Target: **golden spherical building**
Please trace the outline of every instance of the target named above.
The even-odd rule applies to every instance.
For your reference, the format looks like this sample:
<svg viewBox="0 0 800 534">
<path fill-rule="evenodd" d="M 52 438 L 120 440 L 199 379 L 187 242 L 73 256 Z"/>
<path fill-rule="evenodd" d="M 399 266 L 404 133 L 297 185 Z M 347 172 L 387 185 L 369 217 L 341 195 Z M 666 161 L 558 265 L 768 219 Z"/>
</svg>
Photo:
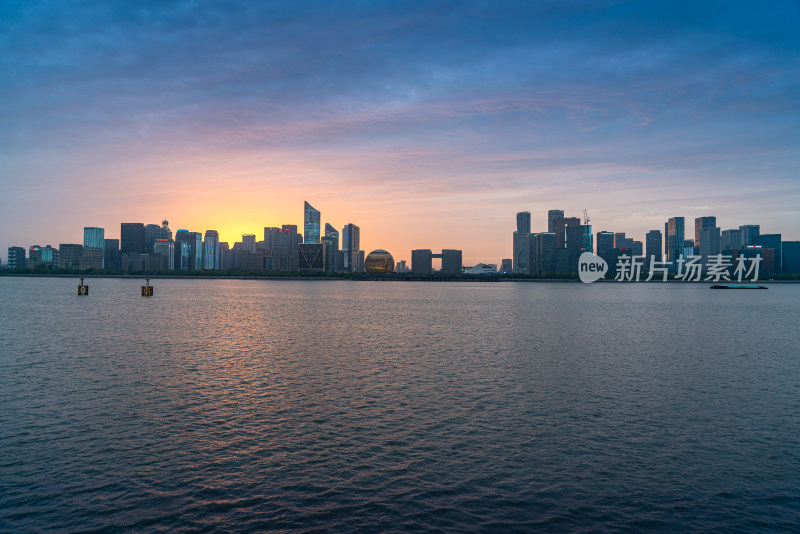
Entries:
<svg viewBox="0 0 800 534">
<path fill-rule="evenodd" d="M 394 260 L 390 253 L 382 249 L 378 249 L 369 253 L 365 259 L 365 270 L 369 273 L 389 273 L 393 272 L 395 264 Z"/>
</svg>

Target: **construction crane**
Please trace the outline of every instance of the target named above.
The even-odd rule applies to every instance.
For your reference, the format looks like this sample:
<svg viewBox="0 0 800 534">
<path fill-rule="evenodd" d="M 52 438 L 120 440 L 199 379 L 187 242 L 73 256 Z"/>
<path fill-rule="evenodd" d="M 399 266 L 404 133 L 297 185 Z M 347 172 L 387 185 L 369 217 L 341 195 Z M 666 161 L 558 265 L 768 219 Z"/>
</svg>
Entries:
<svg viewBox="0 0 800 534">
<path fill-rule="evenodd" d="M 588 225 L 590 220 L 588 213 L 586 209 L 584 209 L 583 212 L 584 216 L 584 220 L 583 224 L 586 225 Z"/>
</svg>

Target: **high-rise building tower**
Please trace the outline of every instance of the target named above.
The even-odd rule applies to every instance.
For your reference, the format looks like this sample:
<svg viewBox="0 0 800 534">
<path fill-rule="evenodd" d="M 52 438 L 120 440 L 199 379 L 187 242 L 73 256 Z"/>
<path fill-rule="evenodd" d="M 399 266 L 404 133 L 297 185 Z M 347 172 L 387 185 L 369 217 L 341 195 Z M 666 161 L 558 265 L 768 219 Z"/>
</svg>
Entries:
<svg viewBox="0 0 800 534">
<path fill-rule="evenodd" d="M 321 242 L 325 245 L 325 270 L 328 272 L 334 272 L 343 268 L 340 264 L 337 268 L 337 258 L 341 263 L 341 255 L 339 251 L 339 233 L 330 223 L 326 223 L 325 228 L 325 235 L 321 238 Z"/>
<path fill-rule="evenodd" d="M 92 249 L 90 254 L 100 257 L 99 262 L 99 267 L 105 268 L 104 248 L 105 246 L 104 229 L 97 227 L 84 227 L 84 236 L 83 245 L 84 249 Z"/>
<path fill-rule="evenodd" d="M 517 233 L 524 235 L 531 234 L 531 213 L 527 211 L 517 213 Z"/>
<path fill-rule="evenodd" d="M 203 234 L 200 232 L 190 232 L 189 235 L 190 270 L 204 270 L 204 255 Z"/>
<path fill-rule="evenodd" d="M 144 223 L 121 223 L 120 246 L 120 250 L 121 254 L 130 253 L 145 253 L 145 240 Z"/>
<path fill-rule="evenodd" d="M 651 257 L 655 257 L 655 261 L 660 262 L 662 261 L 662 232 L 659 230 L 652 230 L 647 233 L 645 246 L 646 254 L 646 259 L 645 264 L 649 270 L 649 268 Z"/>
<path fill-rule="evenodd" d="M 154 253 L 154 245 L 157 240 L 172 240 L 172 233 L 168 226 L 168 222 L 166 219 L 162 221 L 161 225 L 155 224 L 147 224 L 145 227 L 145 249 L 146 253 Z"/>
<path fill-rule="evenodd" d="M 770 249 L 774 249 L 774 272 L 777 274 L 781 274 L 782 270 L 782 234 L 760 234 L 756 240 L 756 245 L 761 246 L 763 250 Z"/>
<path fill-rule="evenodd" d="M 84 227 L 84 235 L 83 246 L 86 247 L 97 248 L 104 249 L 104 229 L 97 227 Z"/>
<path fill-rule="evenodd" d="M 706 228 L 711 228 L 716 227 L 716 216 L 707 216 L 695 218 L 694 247 L 700 247 L 700 234 L 701 229 Z"/>
<path fill-rule="evenodd" d="M 252 253 L 256 253 L 256 242 L 254 234 L 244 234 L 242 237 L 242 249 L 248 252 Z"/>
<path fill-rule="evenodd" d="M 344 258 L 344 269 L 348 272 L 357 272 L 358 266 L 358 252 L 360 249 L 360 228 L 352 223 L 348 223 L 342 230 L 342 241 L 341 245 Z M 413 268 L 413 259 L 412 266 Z"/>
<path fill-rule="evenodd" d="M 736 229 L 729 229 L 721 231 L 720 247 L 721 251 L 732 251 L 741 249 L 743 245 L 743 234 L 742 230 Z"/>
<path fill-rule="evenodd" d="M 684 217 L 672 217 L 667 222 L 667 260 L 671 262 L 670 268 L 673 273 L 677 270 L 677 262 L 680 256 L 684 254 L 685 228 L 684 229 L 685 221 Z"/>
<path fill-rule="evenodd" d="M 698 252 L 701 257 L 703 262 L 708 262 L 711 257 L 721 253 L 720 230 L 718 227 L 704 227 L 700 229 L 699 238 Z"/>
<path fill-rule="evenodd" d="M 109 269 L 121 269 L 120 256 L 120 246 L 119 239 L 104 239 L 104 258 L 103 260 L 104 268 Z"/>
<path fill-rule="evenodd" d="M 784 274 L 795 274 L 800 273 L 800 241 L 782 241 L 782 265 L 781 272 Z"/>
<path fill-rule="evenodd" d="M 326 223 L 325 228 L 325 237 L 330 239 L 333 244 L 334 242 L 334 251 L 338 251 L 339 247 L 339 240 L 340 234 L 330 223 Z"/>
<path fill-rule="evenodd" d="M 513 272 L 518 273 L 529 273 L 530 249 L 530 242 L 529 238 L 531 231 L 531 213 L 527 211 L 517 213 L 516 218 L 517 228 L 513 235 L 513 240 L 512 244 L 513 250 Z"/>
<path fill-rule="evenodd" d="M 742 232 L 743 245 L 756 245 L 756 241 L 758 240 L 760 233 L 760 225 L 743 225 L 738 227 Z"/>
<path fill-rule="evenodd" d="M 564 218 L 564 210 L 548 210 L 548 233 L 553 233 L 553 223 L 554 219 L 559 218 Z"/>
<path fill-rule="evenodd" d="M 553 226 L 553 232 L 556 236 L 556 248 L 566 248 L 566 227 L 571 226 L 576 226 L 581 224 L 580 218 L 574 217 L 566 218 L 564 217 L 557 217 L 552 220 Z"/>
<path fill-rule="evenodd" d="M 219 236 L 217 230 L 208 230 L 205 232 L 204 245 L 204 253 L 203 268 L 206 270 L 217 270 L 220 268 L 219 253 Z"/>
<path fill-rule="evenodd" d="M 276 251 L 278 248 L 278 239 L 281 229 L 276 227 L 264 227 L 264 249 L 268 251 Z"/>
<path fill-rule="evenodd" d="M 597 233 L 597 237 L 596 246 L 598 255 L 602 255 L 602 254 L 612 250 L 614 247 L 614 233 L 609 231 L 602 231 Z"/>
<path fill-rule="evenodd" d="M 513 273 L 529 273 L 530 242 L 530 233 L 524 234 L 516 230 L 513 234 L 513 255 L 512 259 L 513 263 Z"/>
<path fill-rule="evenodd" d="M 299 246 L 297 227 L 296 225 L 282 225 L 277 234 L 277 239 L 276 248 L 279 253 L 279 270 L 289 272 L 293 272 L 299 270 L 298 244 Z"/>
<path fill-rule="evenodd" d="M 316 244 L 320 243 L 320 212 L 314 208 L 306 201 L 304 204 L 304 243 Z"/>
</svg>

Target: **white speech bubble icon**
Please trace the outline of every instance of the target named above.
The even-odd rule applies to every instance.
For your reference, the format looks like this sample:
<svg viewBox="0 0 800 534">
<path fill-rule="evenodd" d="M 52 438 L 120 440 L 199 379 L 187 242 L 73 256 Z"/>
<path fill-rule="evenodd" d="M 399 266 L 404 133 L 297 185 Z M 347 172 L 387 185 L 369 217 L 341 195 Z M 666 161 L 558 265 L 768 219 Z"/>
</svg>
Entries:
<svg viewBox="0 0 800 534">
<path fill-rule="evenodd" d="M 608 264 L 604 259 L 590 252 L 585 252 L 580 255 L 578 266 L 578 271 L 580 280 L 585 283 L 591 283 L 605 276 L 608 270 Z"/>
</svg>

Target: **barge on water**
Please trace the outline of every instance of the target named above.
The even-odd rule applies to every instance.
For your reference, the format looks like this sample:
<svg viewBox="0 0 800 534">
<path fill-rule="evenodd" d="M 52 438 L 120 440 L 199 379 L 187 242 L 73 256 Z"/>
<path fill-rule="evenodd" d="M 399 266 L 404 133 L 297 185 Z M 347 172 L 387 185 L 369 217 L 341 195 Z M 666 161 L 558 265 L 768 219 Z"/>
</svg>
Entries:
<svg viewBox="0 0 800 534">
<path fill-rule="evenodd" d="M 767 289 L 767 286 L 755 285 L 712 285 L 710 289 Z"/>
</svg>

